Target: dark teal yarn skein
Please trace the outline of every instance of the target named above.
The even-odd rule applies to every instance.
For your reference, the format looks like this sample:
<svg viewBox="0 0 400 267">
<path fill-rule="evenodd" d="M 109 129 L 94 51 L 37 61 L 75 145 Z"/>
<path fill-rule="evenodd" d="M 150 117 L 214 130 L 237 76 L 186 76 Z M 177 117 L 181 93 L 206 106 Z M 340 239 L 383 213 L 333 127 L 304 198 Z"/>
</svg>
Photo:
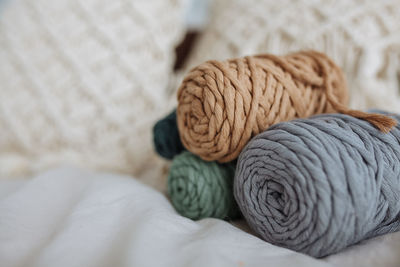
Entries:
<svg viewBox="0 0 400 267">
<path fill-rule="evenodd" d="M 161 156 L 167 159 L 174 159 L 172 158 L 185 150 L 181 142 L 177 126 L 176 117 L 176 109 L 167 116 L 156 123 L 153 128 L 153 139 L 156 152 Z"/>
<path fill-rule="evenodd" d="M 168 193 L 172 203 L 178 213 L 185 217 L 197 220 L 210 217 L 222 219 L 233 219 L 238 217 L 240 213 L 233 195 L 233 180 L 235 169 L 235 163 L 221 164 L 214 162 L 208 162 L 204 161 L 192 153 L 185 151 L 173 159 L 168 178 Z"/>
</svg>

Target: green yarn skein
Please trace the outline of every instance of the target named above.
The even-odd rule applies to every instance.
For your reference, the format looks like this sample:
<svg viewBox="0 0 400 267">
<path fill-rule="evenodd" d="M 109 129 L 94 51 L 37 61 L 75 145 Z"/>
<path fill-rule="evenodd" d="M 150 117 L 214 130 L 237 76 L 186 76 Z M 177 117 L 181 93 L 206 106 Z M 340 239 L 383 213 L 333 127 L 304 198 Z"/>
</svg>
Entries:
<svg viewBox="0 0 400 267">
<path fill-rule="evenodd" d="M 168 178 L 168 193 L 175 208 L 182 216 L 195 220 L 210 217 L 222 219 L 233 219 L 240 216 L 240 212 L 235 201 L 233 194 L 233 180 L 235 169 L 235 163 L 221 164 L 214 162 L 207 162 L 202 160 L 192 153 L 185 151 L 180 154 L 173 159 Z"/>
</svg>

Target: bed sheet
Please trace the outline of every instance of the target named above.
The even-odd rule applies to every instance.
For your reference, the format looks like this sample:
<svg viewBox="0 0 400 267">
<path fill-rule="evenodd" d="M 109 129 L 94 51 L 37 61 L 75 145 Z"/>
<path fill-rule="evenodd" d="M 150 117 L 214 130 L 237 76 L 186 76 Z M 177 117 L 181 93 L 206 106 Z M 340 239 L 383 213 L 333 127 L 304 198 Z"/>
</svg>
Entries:
<svg viewBox="0 0 400 267">
<path fill-rule="evenodd" d="M 243 230 L 243 222 L 235 222 L 231 223 L 215 219 L 206 219 L 195 222 L 178 215 L 163 194 L 131 177 L 107 173 L 97 173 L 71 167 L 60 167 L 43 173 L 29 179 L 12 180 L 0 179 L 0 265 L 4 267 L 11 266 L 86 266 L 158 266 L 202 266 L 236 266 L 240 267 L 253 266 L 400 266 L 400 234 L 396 233 L 372 239 L 350 248 L 338 254 L 322 259 L 317 259 L 272 245 Z"/>
</svg>

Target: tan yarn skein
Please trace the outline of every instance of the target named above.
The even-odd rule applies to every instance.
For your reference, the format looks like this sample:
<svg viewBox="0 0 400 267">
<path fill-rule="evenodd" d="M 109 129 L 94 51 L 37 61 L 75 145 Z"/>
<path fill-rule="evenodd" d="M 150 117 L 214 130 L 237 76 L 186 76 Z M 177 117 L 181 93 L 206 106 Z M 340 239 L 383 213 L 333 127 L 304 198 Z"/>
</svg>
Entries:
<svg viewBox="0 0 400 267">
<path fill-rule="evenodd" d="M 344 76 L 340 68 L 324 54 L 314 51 L 304 51 L 282 56 L 276 56 L 268 54 L 252 56 L 224 61 L 208 61 L 191 70 L 183 81 L 178 91 L 177 121 L 181 139 L 185 147 L 193 153 L 208 161 L 216 160 L 220 162 L 228 162 L 235 159 L 250 139 L 273 124 L 297 118 L 303 118 L 314 114 L 338 112 L 345 113 L 360 118 L 366 119 L 384 132 L 389 131 L 396 123 L 393 119 L 379 114 L 369 114 L 347 108 L 348 100 L 348 92 Z"/>
</svg>

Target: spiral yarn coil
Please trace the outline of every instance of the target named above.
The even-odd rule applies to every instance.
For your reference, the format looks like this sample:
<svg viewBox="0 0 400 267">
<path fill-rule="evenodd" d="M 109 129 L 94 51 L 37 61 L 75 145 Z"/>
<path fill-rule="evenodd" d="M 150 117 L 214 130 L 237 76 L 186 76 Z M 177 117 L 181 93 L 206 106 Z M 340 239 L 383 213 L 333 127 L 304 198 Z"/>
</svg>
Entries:
<svg viewBox="0 0 400 267">
<path fill-rule="evenodd" d="M 381 130 L 387 132 L 395 124 L 395 120 L 382 115 L 366 113 L 347 109 L 348 95 L 345 79 L 340 68 L 325 55 L 315 51 L 303 51 L 279 57 L 267 54 L 223 61 L 208 61 L 195 68 L 186 76 L 178 90 L 177 122 L 182 143 L 190 151 L 205 160 L 210 161 L 228 162 L 235 159 L 250 139 L 270 126 L 281 121 L 286 121 L 296 118 L 303 118 L 316 114 L 323 113 L 340 112 L 368 120 Z"/>
<path fill-rule="evenodd" d="M 200 219 L 210 217 L 225 219 L 232 219 L 238 217 L 240 213 L 233 195 L 233 180 L 235 169 L 235 164 L 219 164 L 216 162 L 206 162 L 189 152 L 186 151 L 175 157 L 172 163 L 168 177 L 168 194 L 175 209 L 183 216 L 193 219 Z"/>
<path fill-rule="evenodd" d="M 386 233 L 400 230 L 400 126 L 395 127 L 387 134 L 381 132 L 366 121 L 342 114 L 326 114 L 304 119 L 299 119 L 274 125 L 251 140 L 239 156 L 235 177 L 234 188 L 235 197 L 244 216 L 251 227 L 265 240 L 273 244 L 285 247 L 317 257 L 329 255 L 361 240 Z M 392 116 L 398 120 L 400 116 Z"/>
</svg>

